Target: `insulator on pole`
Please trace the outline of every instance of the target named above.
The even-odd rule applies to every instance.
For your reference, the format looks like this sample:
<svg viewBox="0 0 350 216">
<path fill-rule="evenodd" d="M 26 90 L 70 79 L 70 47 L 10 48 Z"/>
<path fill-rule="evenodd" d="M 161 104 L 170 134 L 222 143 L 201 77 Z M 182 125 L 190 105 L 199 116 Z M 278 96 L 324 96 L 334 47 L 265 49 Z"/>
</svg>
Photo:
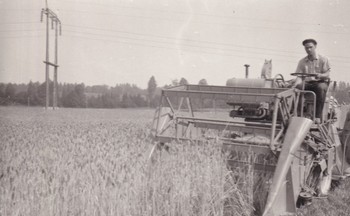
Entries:
<svg viewBox="0 0 350 216">
<path fill-rule="evenodd" d="M 249 76 L 249 69 L 250 65 L 246 64 L 244 65 L 245 67 L 245 78 L 248 78 Z"/>
<path fill-rule="evenodd" d="M 41 11 L 41 16 L 40 21 L 43 22 L 43 18 L 44 10 L 43 8 Z"/>
</svg>

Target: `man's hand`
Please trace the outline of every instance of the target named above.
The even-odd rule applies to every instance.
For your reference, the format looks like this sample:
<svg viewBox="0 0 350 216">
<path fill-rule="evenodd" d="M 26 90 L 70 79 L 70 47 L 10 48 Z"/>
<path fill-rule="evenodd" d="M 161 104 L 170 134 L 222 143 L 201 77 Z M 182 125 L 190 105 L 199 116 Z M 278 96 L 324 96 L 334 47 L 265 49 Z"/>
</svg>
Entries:
<svg viewBox="0 0 350 216">
<path fill-rule="evenodd" d="M 329 78 L 329 72 L 325 73 L 317 73 L 315 78 L 318 80 L 325 80 Z"/>
</svg>

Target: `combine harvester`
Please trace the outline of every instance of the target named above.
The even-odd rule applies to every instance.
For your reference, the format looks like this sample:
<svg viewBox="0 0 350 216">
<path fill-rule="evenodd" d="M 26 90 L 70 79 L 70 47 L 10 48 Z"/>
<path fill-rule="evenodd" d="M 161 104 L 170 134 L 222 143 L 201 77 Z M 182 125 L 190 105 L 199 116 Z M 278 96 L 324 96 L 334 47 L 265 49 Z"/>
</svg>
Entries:
<svg viewBox="0 0 350 216">
<path fill-rule="evenodd" d="M 321 123 L 315 123 L 315 104 L 316 97 L 314 92 L 282 87 L 286 86 L 282 75 L 278 74 L 272 79 L 229 79 L 226 86 L 196 85 L 188 85 L 178 86 L 162 90 L 160 104 L 155 114 L 154 123 L 155 139 L 159 144 L 169 143 L 173 140 L 205 141 L 214 139 L 223 143 L 223 148 L 233 156 L 228 159 L 229 167 L 241 166 L 248 163 L 258 172 L 270 172 L 274 175 L 270 183 L 265 206 L 262 210 L 261 215 L 294 215 L 298 206 L 310 203 L 312 197 L 325 196 L 330 188 L 332 180 L 345 178 L 350 172 L 350 166 L 346 160 L 346 148 L 350 143 L 350 114 L 347 106 L 329 106 L 330 90 L 325 101 Z M 239 156 L 253 154 L 255 159 L 251 160 L 244 160 Z M 304 83 L 305 77 L 311 75 L 295 73 L 291 75 L 301 77 Z"/>
</svg>

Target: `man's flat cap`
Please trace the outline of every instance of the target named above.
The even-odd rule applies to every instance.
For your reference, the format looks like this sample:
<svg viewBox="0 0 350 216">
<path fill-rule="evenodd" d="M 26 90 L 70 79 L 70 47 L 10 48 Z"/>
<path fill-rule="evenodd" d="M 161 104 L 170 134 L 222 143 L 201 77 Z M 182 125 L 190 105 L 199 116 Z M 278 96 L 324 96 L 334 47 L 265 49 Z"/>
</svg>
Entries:
<svg viewBox="0 0 350 216">
<path fill-rule="evenodd" d="M 310 43 L 314 43 L 312 44 L 317 45 L 317 41 L 313 39 L 305 39 L 302 43 L 304 47 L 306 45 L 304 44 Z"/>
</svg>

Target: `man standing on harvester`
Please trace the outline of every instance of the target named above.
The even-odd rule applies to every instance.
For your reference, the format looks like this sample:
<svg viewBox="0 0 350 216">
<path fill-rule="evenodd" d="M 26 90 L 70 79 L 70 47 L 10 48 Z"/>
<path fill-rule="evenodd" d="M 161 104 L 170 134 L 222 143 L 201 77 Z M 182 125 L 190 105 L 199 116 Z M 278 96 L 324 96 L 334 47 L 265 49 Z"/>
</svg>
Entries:
<svg viewBox="0 0 350 216">
<path fill-rule="evenodd" d="M 313 91 L 316 95 L 316 122 L 319 123 L 322 115 L 323 106 L 325 101 L 327 91 L 329 82 L 330 66 L 328 58 L 324 56 L 320 55 L 316 53 L 317 44 L 316 40 L 312 39 L 307 39 L 302 42 L 305 49 L 307 56 L 301 59 L 298 64 L 296 71 L 296 73 L 301 73 L 316 74 L 312 77 L 305 77 L 305 90 Z M 302 87 L 302 83 L 300 78 L 297 78 L 293 86 L 299 89 L 303 88 Z"/>
</svg>

